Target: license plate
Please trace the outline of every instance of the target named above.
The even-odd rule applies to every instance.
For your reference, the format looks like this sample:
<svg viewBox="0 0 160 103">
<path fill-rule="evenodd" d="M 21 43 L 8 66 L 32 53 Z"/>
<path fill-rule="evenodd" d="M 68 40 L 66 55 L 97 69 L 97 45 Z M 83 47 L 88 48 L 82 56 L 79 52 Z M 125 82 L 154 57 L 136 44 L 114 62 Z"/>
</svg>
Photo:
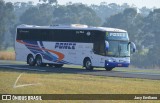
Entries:
<svg viewBox="0 0 160 103">
<path fill-rule="evenodd" d="M 118 66 L 122 66 L 122 64 L 118 64 Z"/>
</svg>

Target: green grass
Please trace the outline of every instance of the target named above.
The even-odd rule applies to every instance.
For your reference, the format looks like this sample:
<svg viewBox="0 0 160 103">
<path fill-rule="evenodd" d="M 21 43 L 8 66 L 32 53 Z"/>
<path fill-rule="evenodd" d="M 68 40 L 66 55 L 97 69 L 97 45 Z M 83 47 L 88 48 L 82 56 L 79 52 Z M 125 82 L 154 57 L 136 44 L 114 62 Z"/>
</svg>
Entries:
<svg viewBox="0 0 160 103">
<path fill-rule="evenodd" d="M 6 51 L 12 52 L 16 51 L 14 49 L 14 47 L 8 47 Z"/>
<path fill-rule="evenodd" d="M 99 76 L 95 76 L 76 74 L 72 74 L 52 73 L 45 73 L 31 72 L 27 72 L 23 73 L 17 84 L 18 85 L 26 84 L 31 83 L 42 83 L 39 85 L 22 87 L 18 88 L 13 88 L 13 86 L 17 78 L 21 73 L 22 72 L 16 71 L 6 71 L 1 69 L 0 74 L 0 92 L 1 94 L 5 93 L 26 94 L 156 94 L 160 93 L 160 81 L 158 80 L 148 80 L 144 79 L 128 78 L 118 78 Z M 96 103 L 103 102 L 105 103 L 107 101 L 70 101 L 68 102 L 77 103 L 87 102 L 91 103 L 96 102 Z M 114 103 L 126 103 L 130 102 L 133 103 L 136 101 L 111 101 Z M 140 101 L 143 103 L 151 103 L 155 102 L 159 103 L 156 101 Z M 55 101 L 58 102 L 64 102 L 66 103 L 68 101 Z M 49 103 L 54 101 L 45 101 Z M 28 102 L 29 101 L 25 102 L 28 103 Z"/>
<path fill-rule="evenodd" d="M 9 64 L 13 65 L 12 64 L 14 65 L 15 64 L 19 65 L 18 64 L 28 65 L 27 64 L 26 62 L 11 60 L 0 60 L 0 64 L 4 64 L 2 65 Z"/>
<path fill-rule="evenodd" d="M 1 51 L 6 52 L 15 52 L 14 47 L 9 47 L 5 50 L 1 50 Z"/>
</svg>

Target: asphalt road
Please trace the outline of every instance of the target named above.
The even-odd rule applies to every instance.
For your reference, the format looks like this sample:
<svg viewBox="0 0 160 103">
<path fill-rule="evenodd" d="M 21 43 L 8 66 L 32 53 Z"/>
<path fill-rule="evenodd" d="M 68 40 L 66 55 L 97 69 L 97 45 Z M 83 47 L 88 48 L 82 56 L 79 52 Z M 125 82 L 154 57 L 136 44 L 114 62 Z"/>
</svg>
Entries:
<svg viewBox="0 0 160 103">
<path fill-rule="evenodd" d="M 14 64 L 9 62 L 5 62 L 5 63 L 1 61 L 0 62 L 0 71 L 14 70 L 23 71 L 34 71 L 38 72 L 53 73 L 61 73 L 78 74 L 90 75 L 99 76 L 113 77 L 130 78 L 136 78 L 147 79 L 156 80 L 160 80 L 160 73 L 142 73 L 136 72 L 138 73 L 132 72 L 127 72 L 117 71 L 113 71 L 97 70 L 90 71 L 83 69 L 74 68 L 70 67 L 70 68 L 65 67 L 61 68 L 47 67 L 33 67 L 23 64 L 16 64 L 18 63 Z"/>
</svg>

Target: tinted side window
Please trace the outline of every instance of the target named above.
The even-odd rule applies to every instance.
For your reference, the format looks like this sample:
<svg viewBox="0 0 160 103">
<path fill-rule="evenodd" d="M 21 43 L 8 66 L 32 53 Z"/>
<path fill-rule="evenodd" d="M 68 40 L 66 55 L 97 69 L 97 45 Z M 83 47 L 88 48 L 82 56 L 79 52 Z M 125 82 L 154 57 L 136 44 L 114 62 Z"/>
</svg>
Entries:
<svg viewBox="0 0 160 103">
<path fill-rule="evenodd" d="M 28 33 L 29 35 L 29 30 L 25 29 L 17 29 L 17 38 L 15 39 L 20 40 L 24 40 L 29 38 L 29 37 Z"/>
<path fill-rule="evenodd" d="M 78 30 L 52 30 L 52 34 L 50 35 L 52 35 L 52 39 L 53 41 L 66 42 L 85 42 L 88 43 L 86 42 L 91 42 L 91 37 L 86 35 L 85 33 L 83 34 L 77 34 L 76 31 Z"/>
<path fill-rule="evenodd" d="M 15 39 L 20 40 L 26 40 L 41 41 L 47 41 L 52 39 L 49 37 L 49 31 L 44 29 L 17 29 L 17 38 Z"/>
<path fill-rule="evenodd" d="M 98 33 L 93 36 L 93 40 L 94 46 L 93 44 L 94 53 L 97 54 L 101 55 L 105 55 L 105 37 L 103 36 L 105 36 L 103 32 L 95 32 Z"/>
<path fill-rule="evenodd" d="M 84 33 L 77 33 L 77 31 L 83 31 L 81 30 L 67 30 L 51 29 L 17 29 L 17 40 L 23 40 L 44 41 L 49 41 L 66 42 L 76 42 L 91 43 L 91 42 L 94 43 L 98 41 L 102 41 L 104 38 L 101 31 L 92 30 L 88 31 L 90 30 L 83 30 Z M 87 32 L 89 32 L 92 34 L 88 36 L 87 33 Z"/>
</svg>

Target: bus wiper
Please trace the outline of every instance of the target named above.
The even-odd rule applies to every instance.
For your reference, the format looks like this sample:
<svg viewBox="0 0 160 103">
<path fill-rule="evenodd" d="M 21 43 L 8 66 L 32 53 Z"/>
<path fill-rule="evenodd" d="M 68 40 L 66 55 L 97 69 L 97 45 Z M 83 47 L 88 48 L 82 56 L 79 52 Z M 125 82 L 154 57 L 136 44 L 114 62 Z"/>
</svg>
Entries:
<svg viewBox="0 0 160 103">
<path fill-rule="evenodd" d="M 122 57 L 131 57 L 129 56 L 119 56 Z"/>
<path fill-rule="evenodd" d="M 114 57 L 119 57 L 118 52 L 114 55 L 112 56 Z"/>
<path fill-rule="evenodd" d="M 119 56 L 121 55 L 121 45 L 118 46 Z"/>
<path fill-rule="evenodd" d="M 115 51 L 113 55 L 111 56 L 115 57 L 118 57 L 119 55 L 118 51 Z"/>
</svg>

